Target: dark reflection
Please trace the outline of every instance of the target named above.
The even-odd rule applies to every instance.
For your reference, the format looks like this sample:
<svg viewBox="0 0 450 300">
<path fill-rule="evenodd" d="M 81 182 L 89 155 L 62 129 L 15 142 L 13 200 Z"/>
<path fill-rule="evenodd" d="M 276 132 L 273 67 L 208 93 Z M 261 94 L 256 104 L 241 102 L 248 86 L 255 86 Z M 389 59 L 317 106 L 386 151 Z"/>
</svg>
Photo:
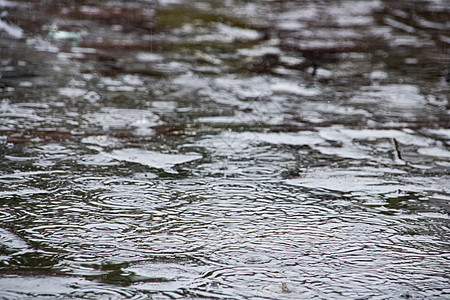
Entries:
<svg viewBox="0 0 450 300">
<path fill-rule="evenodd" d="M 449 297 L 448 262 L 450 155 L 448 64 L 450 60 L 448 28 L 450 9 L 443 1 L 168 1 L 0 1 L 0 270 L 0 298 L 154 298 L 292 299 L 415 298 L 438 299 Z"/>
<path fill-rule="evenodd" d="M 9 271 L 17 271 L 15 270 L 24 271 L 37 271 L 42 272 L 47 269 L 55 272 L 54 266 L 58 263 L 57 259 L 53 256 L 49 254 L 41 253 L 27 253 L 23 254 L 17 254 L 12 256 L 8 263 L 8 268 L 4 268 Z"/>
</svg>

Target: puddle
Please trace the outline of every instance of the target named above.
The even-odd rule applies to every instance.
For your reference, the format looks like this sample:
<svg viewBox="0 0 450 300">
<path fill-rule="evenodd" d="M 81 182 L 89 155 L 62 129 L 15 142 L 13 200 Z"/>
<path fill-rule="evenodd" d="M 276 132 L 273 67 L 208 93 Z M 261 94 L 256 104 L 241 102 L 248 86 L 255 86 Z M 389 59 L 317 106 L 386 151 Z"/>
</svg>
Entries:
<svg viewBox="0 0 450 300">
<path fill-rule="evenodd" d="M 402 1 L 187 1 L 181 0 L 92 2 L 65 4 L 53 0 L 44 2 L 0 0 L 0 269 L 0 298 L 175 299 L 197 298 L 218 299 L 261 299 L 448 298 L 450 184 L 449 49 L 449 6 L 438 0 Z"/>
</svg>

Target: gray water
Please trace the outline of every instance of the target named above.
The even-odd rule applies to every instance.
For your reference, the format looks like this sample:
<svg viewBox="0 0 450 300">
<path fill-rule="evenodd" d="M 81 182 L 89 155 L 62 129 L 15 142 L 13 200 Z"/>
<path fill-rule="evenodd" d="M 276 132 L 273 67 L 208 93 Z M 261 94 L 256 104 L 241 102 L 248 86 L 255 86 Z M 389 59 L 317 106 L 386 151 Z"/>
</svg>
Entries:
<svg viewBox="0 0 450 300">
<path fill-rule="evenodd" d="M 0 299 L 167 299 L 171 298 L 192 299 L 450 299 L 449 201 L 450 197 L 450 74 L 450 4 L 446 1 L 186 1 L 182 0 L 138 1 L 12 1 L 0 0 Z"/>
</svg>

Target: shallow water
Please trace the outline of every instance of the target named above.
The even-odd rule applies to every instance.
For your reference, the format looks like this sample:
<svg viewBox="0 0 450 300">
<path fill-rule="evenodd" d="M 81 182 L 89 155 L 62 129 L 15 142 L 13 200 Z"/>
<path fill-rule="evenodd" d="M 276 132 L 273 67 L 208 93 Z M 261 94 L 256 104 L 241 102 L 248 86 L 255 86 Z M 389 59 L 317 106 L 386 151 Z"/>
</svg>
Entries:
<svg viewBox="0 0 450 300">
<path fill-rule="evenodd" d="M 449 23 L 450 7 L 446 1 L 169 1 L 0 1 L 0 298 L 165 299 L 173 298 L 274 299 L 378 299 L 395 298 L 442 299 L 450 297 L 450 245 L 449 238 L 450 186 Z"/>
</svg>

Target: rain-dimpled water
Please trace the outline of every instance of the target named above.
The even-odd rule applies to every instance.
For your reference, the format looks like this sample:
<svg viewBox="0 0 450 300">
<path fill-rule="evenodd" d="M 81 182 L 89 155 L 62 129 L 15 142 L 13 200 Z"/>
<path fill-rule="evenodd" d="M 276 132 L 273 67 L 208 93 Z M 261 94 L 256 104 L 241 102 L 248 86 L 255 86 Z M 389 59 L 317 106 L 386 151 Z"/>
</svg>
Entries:
<svg viewBox="0 0 450 300">
<path fill-rule="evenodd" d="M 0 1 L 0 299 L 420 299 L 450 299 L 450 103 L 450 3 L 445 0 L 276 1 L 94 0 Z"/>
</svg>

